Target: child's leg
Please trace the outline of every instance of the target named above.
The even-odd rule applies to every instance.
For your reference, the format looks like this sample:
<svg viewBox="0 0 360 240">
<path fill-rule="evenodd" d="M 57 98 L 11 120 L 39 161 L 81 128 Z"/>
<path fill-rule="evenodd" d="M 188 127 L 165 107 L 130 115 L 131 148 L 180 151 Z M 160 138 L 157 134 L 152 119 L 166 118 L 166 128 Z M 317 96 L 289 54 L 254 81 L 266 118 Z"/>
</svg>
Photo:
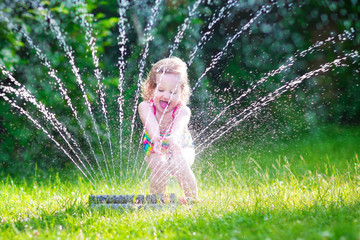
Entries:
<svg viewBox="0 0 360 240">
<path fill-rule="evenodd" d="M 146 157 L 146 160 L 151 170 L 150 179 L 150 192 L 153 194 L 163 194 L 167 185 L 168 180 L 170 176 L 170 173 L 168 168 L 168 164 L 166 160 L 164 155 L 160 155 L 156 153 L 151 153 L 150 155 Z"/>
<path fill-rule="evenodd" d="M 193 172 L 190 168 L 194 161 L 195 157 L 195 150 L 192 148 L 184 148 L 181 152 L 177 154 L 173 154 L 172 164 L 171 164 L 174 174 L 178 181 L 180 186 L 184 192 L 184 193 L 186 197 L 190 197 L 197 198 L 197 184 L 194 173 Z"/>
</svg>

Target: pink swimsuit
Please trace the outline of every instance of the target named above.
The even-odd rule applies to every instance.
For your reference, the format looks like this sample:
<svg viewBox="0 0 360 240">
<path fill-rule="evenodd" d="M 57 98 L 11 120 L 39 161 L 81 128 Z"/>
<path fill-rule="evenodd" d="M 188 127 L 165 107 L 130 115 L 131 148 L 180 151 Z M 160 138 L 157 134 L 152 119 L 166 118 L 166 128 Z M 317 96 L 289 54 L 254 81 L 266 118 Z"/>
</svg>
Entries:
<svg viewBox="0 0 360 240">
<path fill-rule="evenodd" d="M 173 120 L 170 126 L 169 131 L 170 132 L 164 133 L 160 133 L 161 138 L 163 139 L 162 142 L 162 151 L 166 152 L 166 151 L 169 147 L 169 142 L 165 139 L 171 135 L 171 130 L 174 123 L 175 115 L 176 110 L 181 107 L 181 104 L 178 104 L 174 109 L 172 113 Z M 188 147 L 193 147 L 193 142 L 190 133 L 187 128 L 185 129 L 181 139 L 181 145 L 183 148 Z M 149 155 L 154 152 L 153 148 L 154 146 L 146 130 L 145 129 L 144 139 L 143 137 L 144 143 L 144 150 L 147 155 Z M 152 99 L 151 98 L 150 102 L 154 109 L 154 114 L 156 117 L 156 108 L 154 103 Z"/>
</svg>

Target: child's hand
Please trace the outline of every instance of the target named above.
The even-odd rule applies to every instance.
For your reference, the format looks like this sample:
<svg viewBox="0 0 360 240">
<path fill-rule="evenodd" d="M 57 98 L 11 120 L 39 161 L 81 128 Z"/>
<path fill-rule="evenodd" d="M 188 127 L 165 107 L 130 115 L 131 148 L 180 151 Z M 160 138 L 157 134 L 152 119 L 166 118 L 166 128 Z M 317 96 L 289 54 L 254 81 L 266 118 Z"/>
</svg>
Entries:
<svg viewBox="0 0 360 240">
<path fill-rule="evenodd" d="M 159 137 L 157 137 L 153 139 L 154 146 L 153 147 L 153 151 L 158 154 L 162 154 L 161 147 L 162 149 L 161 138 Z"/>
<path fill-rule="evenodd" d="M 174 151 L 180 151 L 181 149 L 179 139 L 177 136 L 171 135 L 166 138 L 169 143 L 170 149 Z"/>
</svg>

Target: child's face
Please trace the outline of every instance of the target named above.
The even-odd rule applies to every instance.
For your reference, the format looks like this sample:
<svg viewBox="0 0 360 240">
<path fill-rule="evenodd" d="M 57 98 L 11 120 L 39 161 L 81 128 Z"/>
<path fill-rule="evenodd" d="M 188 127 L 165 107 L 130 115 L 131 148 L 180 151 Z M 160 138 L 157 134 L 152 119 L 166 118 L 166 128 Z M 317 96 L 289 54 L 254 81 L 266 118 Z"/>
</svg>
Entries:
<svg viewBox="0 0 360 240">
<path fill-rule="evenodd" d="M 154 98 L 153 98 L 156 108 L 162 111 L 164 111 L 167 106 L 167 111 L 170 111 L 174 109 L 178 104 L 180 100 L 181 89 L 180 88 L 180 74 L 166 73 L 164 74 L 160 73 L 156 75 L 156 80 L 157 86 L 154 92 Z"/>
</svg>

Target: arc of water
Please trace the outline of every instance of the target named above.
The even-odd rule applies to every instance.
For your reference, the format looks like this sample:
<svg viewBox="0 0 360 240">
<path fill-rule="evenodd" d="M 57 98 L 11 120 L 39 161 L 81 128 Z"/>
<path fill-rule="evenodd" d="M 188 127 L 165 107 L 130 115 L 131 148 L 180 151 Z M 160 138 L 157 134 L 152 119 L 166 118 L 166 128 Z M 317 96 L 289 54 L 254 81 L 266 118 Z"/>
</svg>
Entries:
<svg viewBox="0 0 360 240">
<path fill-rule="evenodd" d="M 229 15 L 231 13 L 225 14 L 223 13 L 227 10 L 228 10 L 234 6 L 237 2 L 236 0 L 228 0 L 226 4 L 220 9 L 218 13 L 214 14 L 211 21 L 208 25 L 207 29 L 209 29 L 206 32 L 201 34 L 202 36 L 200 40 L 191 53 L 187 64 L 188 66 L 192 65 L 192 63 L 196 53 L 197 53 L 198 49 L 201 49 L 204 44 L 211 39 L 212 35 L 214 31 L 213 28 L 215 24 L 223 18 Z"/>
<path fill-rule="evenodd" d="M 156 0 L 154 6 L 151 11 L 152 11 L 152 14 L 150 19 L 145 29 L 146 42 L 145 47 L 142 53 L 142 56 L 139 63 L 139 72 L 137 84 L 137 89 L 135 95 L 133 111 L 133 114 L 131 124 L 130 140 L 128 156 L 128 160 L 126 172 L 126 177 L 127 177 L 129 170 L 129 164 L 132 147 L 133 140 L 132 140 L 134 132 L 135 122 L 137 111 L 139 99 L 141 85 L 144 71 L 145 63 L 145 61 L 148 55 L 150 41 L 152 40 L 151 30 L 158 15 L 159 11 L 159 7 L 162 0 Z"/>
<path fill-rule="evenodd" d="M 169 57 L 171 57 L 178 47 L 183 37 L 185 30 L 188 28 L 189 22 L 196 14 L 196 10 L 200 4 L 203 0 L 197 0 L 194 4 L 190 12 L 189 13 L 188 17 L 186 17 L 182 25 L 180 26 L 179 26 L 177 35 L 175 37 L 174 43 L 171 47 L 170 45 L 170 52 Z"/>
<path fill-rule="evenodd" d="M 230 44 L 241 35 L 242 31 L 243 32 L 250 27 L 251 24 L 264 12 L 269 12 L 272 6 L 273 5 L 266 5 L 268 6 L 263 6 L 257 13 L 255 17 L 253 18 L 234 35 L 231 39 L 227 41 L 226 45 L 222 50 L 222 51 L 217 54 L 213 59 L 212 63 L 215 63 L 209 67 L 203 74 L 198 81 L 199 83 L 202 78 L 204 76 L 205 76 L 208 71 L 216 65 L 217 61 L 219 61 L 220 57 L 225 53 L 225 51 Z M 145 176 L 148 165 L 147 168 L 145 170 L 143 177 Z M 195 87 L 192 89 L 194 90 L 196 86 L 195 84 Z M 273 6 L 275 4 L 274 2 Z M 196 5 L 196 7 L 195 10 L 197 7 Z"/>
<path fill-rule="evenodd" d="M 44 8 L 40 2 L 37 2 L 38 5 L 37 8 L 42 16 L 46 18 L 48 23 L 49 23 L 50 29 L 55 35 L 60 45 L 65 52 L 71 66 L 71 69 L 76 78 L 76 81 L 82 92 L 84 100 L 92 121 L 99 143 L 100 147 L 104 160 L 105 165 L 109 179 L 111 179 L 108 166 L 107 161 L 102 143 L 100 137 L 100 135 L 98 127 L 92 111 L 91 103 L 90 103 L 85 90 L 84 84 L 79 73 L 79 68 L 76 67 L 75 63 L 75 59 L 73 55 L 73 51 L 71 47 L 67 45 L 64 37 L 60 28 L 57 23 L 52 17 L 51 12 Z"/>
<path fill-rule="evenodd" d="M 43 115 L 45 120 L 49 121 L 50 123 L 54 128 L 60 135 L 70 149 L 75 155 L 78 160 L 88 173 L 91 178 L 95 181 L 91 174 L 77 153 L 62 132 L 63 131 L 71 141 L 72 141 L 76 148 L 85 159 L 88 163 L 88 161 L 86 157 L 81 150 L 76 142 L 68 132 L 64 126 L 59 124 L 59 123 L 54 115 L 55 114 L 50 113 L 46 107 L 41 103 L 37 102 L 33 96 L 22 86 L 21 88 L 17 89 L 14 88 L 9 86 L 0 85 L 0 88 L 3 92 L 11 94 L 16 94 L 14 95 L 19 96 L 26 101 L 32 103 Z M 96 173 L 94 172 L 94 173 L 96 177 Z"/>
<path fill-rule="evenodd" d="M 318 69 L 308 72 L 302 76 L 298 77 L 275 90 L 275 91 L 262 98 L 258 101 L 254 102 L 248 107 L 243 111 L 228 121 L 221 127 L 211 134 L 207 139 L 211 139 L 210 141 L 206 140 L 196 147 L 199 148 L 208 142 L 208 144 L 200 150 L 197 154 L 199 154 L 211 145 L 215 141 L 222 137 L 226 133 L 253 114 L 261 110 L 261 108 L 267 105 L 272 101 L 278 98 L 284 93 L 297 87 L 301 83 L 305 80 L 318 75 L 326 72 L 332 67 L 348 66 L 342 63 L 342 62 L 350 57 L 353 58 L 358 58 L 359 56 L 357 51 L 352 51 L 343 57 L 339 57 L 333 61 L 322 65 Z M 242 118 L 238 120 L 240 116 L 244 116 Z"/>
<path fill-rule="evenodd" d="M 335 38 L 336 37 L 330 37 L 323 41 L 319 41 L 314 44 L 307 49 L 303 51 L 297 51 L 294 55 L 294 56 L 289 58 L 287 62 L 290 62 L 286 65 L 282 65 L 277 69 L 269 73 L 258 82 L 252 89 L 257 85 L 265 81 L 268 77 L 273 76 L 280 73 L 285 69 L 290 66 L 293 65 L 294 61 L 297 57 L 299 55 L 303 58 L 307 53 L 312 52 L 318 47 L 322 46 L 326 43 L 333 42 Z M 354 29 L 351 29 L 351 32 L 345 30 L 344 33 L 340 34 L 337 35 L 338 39 L 342 41 L 353 38 Z M 165 173 L 163 173 L 157 181 L 157 182 L 162 181 L 169 175 Z M 325 65 L 325 67 L 320 68 L 320 72 L 325 69 L 325 72 L 329 66 L 330 65 Z M 335 66 L 339 66 L 341 65 L 338 60 L 333 62 Z M 245 95 L 243 93 L 239 98 L 234 101 L 234 104 Z M 348 55 L 353 57 L 357 56 L 357 52 Z M 243 120 L 244 120 L 253 113 L 249 113 Z M 274 100 L 275 99 L 269 97 L 270 101 Z M 230 123 L 233 121 L 231 120 L 228 122 Z M 294 89 L 297 86 L 293 86 Z M 226 111 L 227 107 L 226 109 L 223 109 Z M 244 93 L 247 94 L 248 92 Z M 211 139 L 211 136 L 210 138 L 207 139 Z M 317 73 L 316 70 L 315 73 Z"/>
<path fill-rule="evenodd" d="M 299 56 L 304 57 L 309 53 L 312 53 L 316 49 L 330 42 L 334 43 L 335 36 L 331 36 L 323 41 L 318 41 L 305 50 L 300 52 L 300 50 L 296 51 L 294 55 L 287 59 L 286 64 L 282 65 L 277 69 L 269 72 L 257 82 L 249 88 L 227 106 L 218 114 L 215 117 L 204 129 L 202 129 L 194 139 L 195 142 L 202 134 L 208 130 L 210 126 L 216 122 L 229 108 L 237 104 L 243 98 L 253 91 L 257 87 L 268 80 L 269 78 L 288 70 L 293 65 L 295 61 Z M 351 29 L 352 33 L 346 30 L 342 33 L 337 35 L 338 38 L 343 40 L 348 39 L 352 39 L 354 36 L 354 29 Z"/>
<path fill-rule="evenodd" d="M 109 146 L 112 163 L 114 177 L 115 175 L 115 170 L 114 157 L 111 139 L 111 135 L 107 113 L 107 106 L 105 100 L 106 96 L 103 82 L 104 78 L 102 75 L 102 71 L 99 67 L 99 59 L 97 55 L 96 39 L 93 35 L 93 28 L 91 24 L 86 19 L 86 17 L 90 17 L 92 20 L 92 16 L 86 12 L 87 6 L 86 2 L 77 0 L 73 0 L 73 3 L 76 7 L 76 13 L 79 17 L 80 21 L 80 25 L 86 29 L 85 33 L 85 37 L 87 41 L 87 44 L 91 51 L 92 55 L 93 62 L 95 67 L 94 74 L 97 80 L 98 91 L 100 95 L 101 108 L 104 116 L 108 142 Z M 80 10 L 85 8 L 85 11 Z"/>
<path fill-rule="evenodd" d="M 347 54 L 343 57 L 339 57 L 333 61 L 322 65 L 316 70 L 310 71 L 303 75 L 298 77 L 284 85 L 280 87 L 273 92 L 264 97 L 257 101 L 252 104 L 242 112 L 228 121 L 225 125 L 213 133 L 208 139 L 211 139 L 210 143 L 206 146 L 201 149 L 197 154 L 199 154 L 220 138 L 225 134 L 255 113 L 259 112 L 263 108 L 286 92 L 290 91 L 294 89 L 301 83 L 305 80 L 316 76 L 329 70 L 333 67 L 348 66 L 342 62 L 349 58 L 359 58 L 359 53 L 355 50 Z M 162 182 L 165 178 L 169 176 L 169 173 L 163 173 L 155 183 Z M 198 148 L 207 142 L 206 141 L 197 147 Z M 178 173 L 178 169 L 174 174 Z M 236 118 L 241 117 L 241 120 Z M 216 134 L 220 134 L 217 137 Z"/>
<path fill-rule="evenodd" d="M 20 113 L 24 115 L 32 122 L 33 122 L 36 127 L 41 130 L 46 134 L 46 136 L 50 138 L 65 154 L 74 164 L 80 171 L 89 181 L 92 185 L 94 188 L 95 186 L 94 182 L 86 175 L 86 174 L 71 156 L 60 144 L 60 143 L 56 141 L 54 137 L 42 126 L 38 123 L 38 121 L 31 117 L 29 113 L 21 107 L 16 104 L 14 100 L 9 99 L 5 94 L 6 93 L 0 93 L 0 97 L 1 97 L 6 101 L 14 108 L 18 110 L 19 110 Z"/>
<path fill-rule="evenodd" d="M 122 149 L 123 140 L 122 131 L 124 114 L 123 110 L 124 100 L 123 94 L 124 78 L 125 62 L 126 48 L 126 44 L 128 40 L 126 36 L 126 32 L 125 23 L 127 22 L 125 14 L 126 14 L 127 7 L 130 3 L 126 0 L 121 0 L 121 2 L 118 0 L 119 10 L 118 9 L 119 15 L 118 27 L 119 33 L 119 37 L 120 41 L 118 41 L 120 55 L 118 59 L 119 71 L 118 87 L 119 93 L 117 100 L 119 111 L 118 115 L 119 121 L 119 170 L 121 175 L 122 171 L 122 153 L 123 147 Z M 121 177 L 120 175 L 120 185 L 121 183 Z"/>
<path fill-rule="evenodd" d="M 91 178 L 95 181 L 90 173 L 87 168 L 81 160 L 77 153 L 73 148 L 67 139 L 64 134 L 70 139 L 78 150 L 87 161 L 86 157 L 81 150 L 76 142 L 71 135 L 67 130 L 56 118 L 55 114 L 49 112 L 49 110 L 42 103 L 37 101 L 35 97 L 20 83 L 9 73 L 11 72 L 6 71 L 1 64 L 0 67 L 2 74 L 6 76 L 12 83 L 19 87 L 19 90 L 9 86 L 0 85 L 0 89 L 5 92 L 14 94 L 31 103 L 43 114 L 45 120 L 50 121 L 50 123 L 56 130 L 61 136 L 66 143 L 89 174 Z"/>
<path fill-rule="evenodd" d="M 19 32 L 25 39 L 29 46 L 34 49 L 36 54 L 39 58 L 41 60 L 41 64 L 49 69 L 48 75 L 55 80 L 59 88 L 60 94 L 67 103 L 68 106 L 71 110 L 73 115 L 77 121 L 83 133 L 83 135 L 87 142 L 97 164 L 105 181 L 105 177 L 103 173 L 102 169 L 99 164 L 98 158 L 97 158 L 90 141 L 85 129 L 79 117 L 75 105 L 74 107 L 70 98 L 67 93 L 67 89 L 64 86 L 61 79 L 56 76 L 57 70 L 53 69 L 50 62 L 40 48 L 34 44 L 33 40 L 30 37 L 25 31 L 24 29 L 20 29 Z M 12 30 L 17 31 L 17 27 L 13 24 L 5 17 L 0 12 L 0 20 L 4 21 L 8 26 L 8 28 Z M 91 168 L 93 172 L 97 175 L 94 170 L 91 164 L 87 161 Z"/>
<path fill-rule="evenodd" d="M 228 39 L 225 45 L 220 52 L 219 52 L 214 56 L 213 56 L 211 61 L 210 66 L 207 67 L 204 72 L 200 77 L 195 84 L 195 85 L 192 90 L 193 91 L 198 87 L 200 83 L 203 78 L 209 71 L 215 67 L 221 58 L 226 52 L 227 48 L 238 38 L 240 37 L 243 32 L 250 28 L 250 27 L 256 20 L 258 18 L 264 13 L 269 13 L 274 5 L 276 5 L 276 3 L 272 3 L 274 4 L 262 6 L 260 10 L 258 10 L 254 17 L 250 19 L 248 23 L 247 23 L 237 31 L 235 35 Z"/>
<path fill-rule="evenodd" d="M 188 23 L 193 16 L 195 16 L 195 12 L 201 2 L 201 0 L 196 2 L 195 2 L 192 9 L 189 13 L 189 16 L 185 19 L 183 24 L 178 28 L 178 32 L 176 37 L 175 38 L 175 43 L 171 49 L 170 53 L 170 57 L 171 57 L 173 53 L 177 48 L 182 38 L 184 33 L 188 26 Z M 211 29 L 215 24 L 218 21 L 223 17 L 226 16 L 223 14 L 225 10 L 230 8 L 234 6 L 237 2 L 238 1 L 232 0 L 228 0 L 227 5 L 221 9 L 218 17 L 214 17 L 216 15 L 213 15 L 213 21 L 209 24 L 208 28 Z M 145 127 L 144 127 L 139 144 L 138 150 L 139 148 L 140 150 L 140 144 L 142 143 L 142 139 L 145 131 Z M 146 172 L 148 168 L 148 164 L 147 166 L 142 177 L 143 179 L 145 176 Z M 141 171 L 144 165 L 145 161 L 143 161 L 139 173 L 141 173 Z M 208 31 L 205 35 L 209 35 L 212 31 Z M 202 41 L 206 41 L 206 36 L 205 39 L 203 36 Z M 197 50 L 197 48 L 193 54 L 194 55 Z M 162 119 L 163 115 L 161 118 Z"/>
</svg>

